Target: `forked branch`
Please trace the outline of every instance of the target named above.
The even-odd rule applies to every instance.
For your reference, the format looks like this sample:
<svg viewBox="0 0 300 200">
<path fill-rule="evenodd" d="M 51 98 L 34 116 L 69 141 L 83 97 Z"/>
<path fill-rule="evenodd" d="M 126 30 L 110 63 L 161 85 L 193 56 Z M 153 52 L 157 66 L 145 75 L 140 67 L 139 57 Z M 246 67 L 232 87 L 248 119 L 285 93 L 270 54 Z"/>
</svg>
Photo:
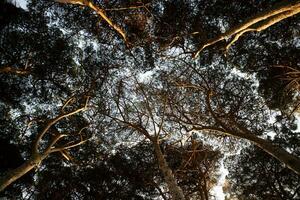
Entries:
<svg viewBox="0 0 300 200">
<path fill-rule="evenodd" d="M 88 99 L 89 98 L 87 98 L 84 106 L 81 107 L 75 110 L 73 110 L 69 112 L 62 114 L 54 118 L 48 122 L 43 130 L 38 134 L 33 146 L 33 153 L 39 153 L 38 149 L 40 142 L 41 141 L 43 137 L 51 127 L 52 126 L 61 120 L 68 117 L 76 114 L 87 109 Z M 68 103 L 65 103 L 64 105 L 65 106 Z M 60 138 L 56 139 L 59 140 Z"/>
<path fill-rule="evenodd" d="M 33 150 L 31 155 L 29 159 L 20 166 L 7 172 L 3 177 L 0 177 L 0 192 L 8 186 L 27 173 L 33 169 L 33 168 L 38 167 L 41 162 L 51 153 L 59 151 L 69 161 L 71 158 L 67 151 L 69 149 L 81 145 L 88 140 L 83 140 L 81 133 L 83 129 L 80 130 L 77 135 L 80 137 L 80 141 L 73 141 L 63 145 L 56 147 L 59 140 L 70 135 L 57 132 L 52 138 L 47 145 L 40 153 L 39 148 L 40 144 L 43 137 L 49 130 L 51 127 L 61 120 L 68 117 L 76 114 L 87 109 L 88 98 L 87 97 L 85 104 L 79 108 L 65 113 L 63 112 L 58 116 L 54 118 L 48 122 L 43 130 L 38 134 L 36 139 L 33 145 Z M 62 106 L 65 107 L 70 104 L 70 99 Z"/>
<path fill-rule="evenodd" d="M 233 37 L 233 38 L 226 47 L 227 51 L 244 33 L 249 32 L 254 32 L 252 31 L 258 32 L 262 31 L 275 24 L 287 18 L 294 16 L 300 12 L 300 0 L 296 0 L 285 4 L 281 6 L 277 6 L 272 9 L 259 14 L 247 20 L 243 23 L 237 26 L 230 29 L 226 32 L 216 37 L 209 40 L 205 43 L 194 53 L 193 58 L 195 58 L 206 48 L 216 43 L 227 39 Z"/>
</svg>

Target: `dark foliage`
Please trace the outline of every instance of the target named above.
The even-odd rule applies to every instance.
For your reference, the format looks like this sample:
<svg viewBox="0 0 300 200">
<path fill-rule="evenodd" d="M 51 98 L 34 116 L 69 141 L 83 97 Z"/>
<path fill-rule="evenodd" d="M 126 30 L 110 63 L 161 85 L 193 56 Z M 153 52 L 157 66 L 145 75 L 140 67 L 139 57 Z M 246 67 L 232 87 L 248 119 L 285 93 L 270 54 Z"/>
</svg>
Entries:
<svg viewBox="0 0 300 200">
<path fill-rule="evenodd" d="M 244 34 L 228 51 L 224 52 L 226 40 L 204 50 L 199 58 L 192 60 L 191 55 L 200 45 L 251 17 L 286 1 L 274 0 L 227 1 L 223 0 L 176 0 L 164 1 L 158 0 L 122 1 L 95 0 L 91 1 L 103 11 L 109 19 L 126 33 L 128 41 L 124 42 L 116 30 L 87 6 L 60 3 L 50 0 L 30 0 L 25 10 L 7 1 L 0 1 L 0 170 L 1 176 L 23 164 L 30 156 L 33 142 L 38 134 L 54 117 L 83 105 L 88 98 L 88 111 L 63 119 L 51 127 L 41 141 L 40 150 L 46 149 L 47 143 L 57 134 L 68 134 L 67 138 L 60 139 L 55 145 L 70 144 L 75 137 L 88 138 L 87 142 L 74 149 L 56 152 L 29 173 L 7 188 L 0 196 L 12 199 L 141 199 L 170 198 L 165 180 L 158 166 L 152 144 L 141 140 L 142 135 L 133 129 L 132 125 L 142 124 L 151 135 L 156 126 L 162 132 L 160 144 L 166 159 L 186 197 L 204 200 L 211 198 L 210 191 L 218 179 L 215 172 L 219 170 L 221 152 L 197 140 L 189 140 L 183 145 L 173 144 L 174 140 L 187 137 L 193 127 L 208 126 L 204 132 L 227 141 L 228 137 L 207 129 L 212 126 L 223 130 L 224 126 L 230 127 L 230 131 L 237 131 L 244 127 L 258 137 L 263 137 L 299 157 L 299 135 L 293 114 L 299 112 L 300 88 L 299 14 L 284 20 L 263 31 Z M 299 177 L 269 155 L 253 146 L 241 150 L 240 155 L 228 161 L 232 196 L 242 199 L 299 200 Z M 273 111 L 279 111 L 274 124 L 268 123 Z M 265 134 L 271 130 L 276 133 L 272 140 Z M 214 117 L 207 102 L 208 93 L 210 106 L 216 112 Z M 70 104 L 63 106 L 67 99 L 72 99 Z M 131 125 L 125 124 L 122 120 L 130 120 Z M 223 127 L 216 118 L 223 122 Z"/>
</svg>

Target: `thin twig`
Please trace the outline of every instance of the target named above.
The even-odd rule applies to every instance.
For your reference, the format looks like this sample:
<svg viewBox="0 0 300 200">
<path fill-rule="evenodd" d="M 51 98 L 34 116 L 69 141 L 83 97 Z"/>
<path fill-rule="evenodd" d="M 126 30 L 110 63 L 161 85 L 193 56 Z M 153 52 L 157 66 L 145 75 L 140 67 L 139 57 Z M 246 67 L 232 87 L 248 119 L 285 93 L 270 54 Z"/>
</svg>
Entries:
<svg viewBox="0 0 300 200">
<path fill-rule="evenodd" d="M 123 7 L 117 8 L 105 9 L 105 11 L 119 11 L 128 10 L 135 9 L 144 8 L 149 5 L 151 5 L 149 3 L 144 5 L 138 6 Z"/>
<path fill-rule="evenodd" d="M 40 142 L 42 138 L 50 128 L 53 125 L 59 121 L 63 119 L 76 114 L 87 109 L 88 99 L 90 98 L 87 98 L 84 106 L 80 108 L 69 112 L 64 114 L 62 114 L 53 119 L 48 122 L 46 126 L 37 136 L 33 146 L 33 151 L 34 153 L 38 153 L 38 149 L 39 143 Z"/>
</svg>

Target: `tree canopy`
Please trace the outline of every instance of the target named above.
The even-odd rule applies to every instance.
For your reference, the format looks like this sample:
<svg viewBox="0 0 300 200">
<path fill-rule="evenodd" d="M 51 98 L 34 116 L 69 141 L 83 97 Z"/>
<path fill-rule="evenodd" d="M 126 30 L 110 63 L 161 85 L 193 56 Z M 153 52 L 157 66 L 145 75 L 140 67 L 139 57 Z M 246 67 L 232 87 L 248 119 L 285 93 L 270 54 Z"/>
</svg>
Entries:
<svg viewBox="0 0 300 200">
<path fill-rule="evenodd" d="M 0 4 L 0 197 L 11 199 L 167 199 L 179 200 L 198 199 L 202 200 L 239 199 L 250 199 L 295 200 L 300 198 L 300 134 L 299 130 L 300 108 L 300 0 L 272 0 L 231 1 L 219 0 L 173 0 L 169 1 L 153 0 L 128 1 L 86 0 L 27 0 L 27 8 L 20 8 L 13 2 L 6 0 Z"/>
</svg>

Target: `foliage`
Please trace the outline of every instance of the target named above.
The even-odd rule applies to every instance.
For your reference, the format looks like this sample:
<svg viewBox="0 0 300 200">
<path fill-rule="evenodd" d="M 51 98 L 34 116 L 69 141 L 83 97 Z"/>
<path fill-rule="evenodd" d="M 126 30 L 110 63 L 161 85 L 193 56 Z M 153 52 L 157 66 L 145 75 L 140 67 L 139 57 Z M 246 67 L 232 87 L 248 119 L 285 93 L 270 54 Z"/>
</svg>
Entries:
<svg viewBox="0 0 300 200">
<path fill-rule="evenodd" d="M 227 38 L 204 49 L 197 58 L 192 58 L 201 46 L 246 21 L 249 16 L 254 17 L 282 5 L 299 4 L 298 0 L 288 2 L 277 0 L 225 1 L 193 0 L 146 0 L 136 1 L 78 0 L 44 1 L 30 0 L 25 10 L 7 1 L 0 1 L 0 154 L 1 182 L 4 176 L 32 158 L 33 150 L 40 152 L 56 150 L 26 175 L 7 188 L 1 195 L 9 198 L 32 199 L 170 199 L 173 195 L 160 161 L 159 151 L 174 176 L 176 183 L 182 190 L 186 199 L 213 200 L 212 190 L 219 180 L 220 167 L 224 156 L 232 155 L 225 164 L 229 170 L 230 196 L 242 199 L 299 199 L 299 176 L 286 167 L 283 160 L 261 144 L 273 147 L 299 162 L 299 135 L 295 117 L 299 112 L 299 14 L 286 18 L 262 31 L 244 34 L 227 50 L 225 44 L 234 38 Z M 85 142 L 71 149 L 60 149 L 68 145 L 73 145 L 77 138 Z M 238 155 L 227 146 L 239 147 L 242 152 Z M 76 112 L 56 121 L 61 116 L 80 108 L 82 112 Z M 241 138 L 256 145 L 245 145 Z M 216 145 L 213 138 L 223 141 Z M 38 149 L 33 145 L 38 140 Z"/>
</svg>

